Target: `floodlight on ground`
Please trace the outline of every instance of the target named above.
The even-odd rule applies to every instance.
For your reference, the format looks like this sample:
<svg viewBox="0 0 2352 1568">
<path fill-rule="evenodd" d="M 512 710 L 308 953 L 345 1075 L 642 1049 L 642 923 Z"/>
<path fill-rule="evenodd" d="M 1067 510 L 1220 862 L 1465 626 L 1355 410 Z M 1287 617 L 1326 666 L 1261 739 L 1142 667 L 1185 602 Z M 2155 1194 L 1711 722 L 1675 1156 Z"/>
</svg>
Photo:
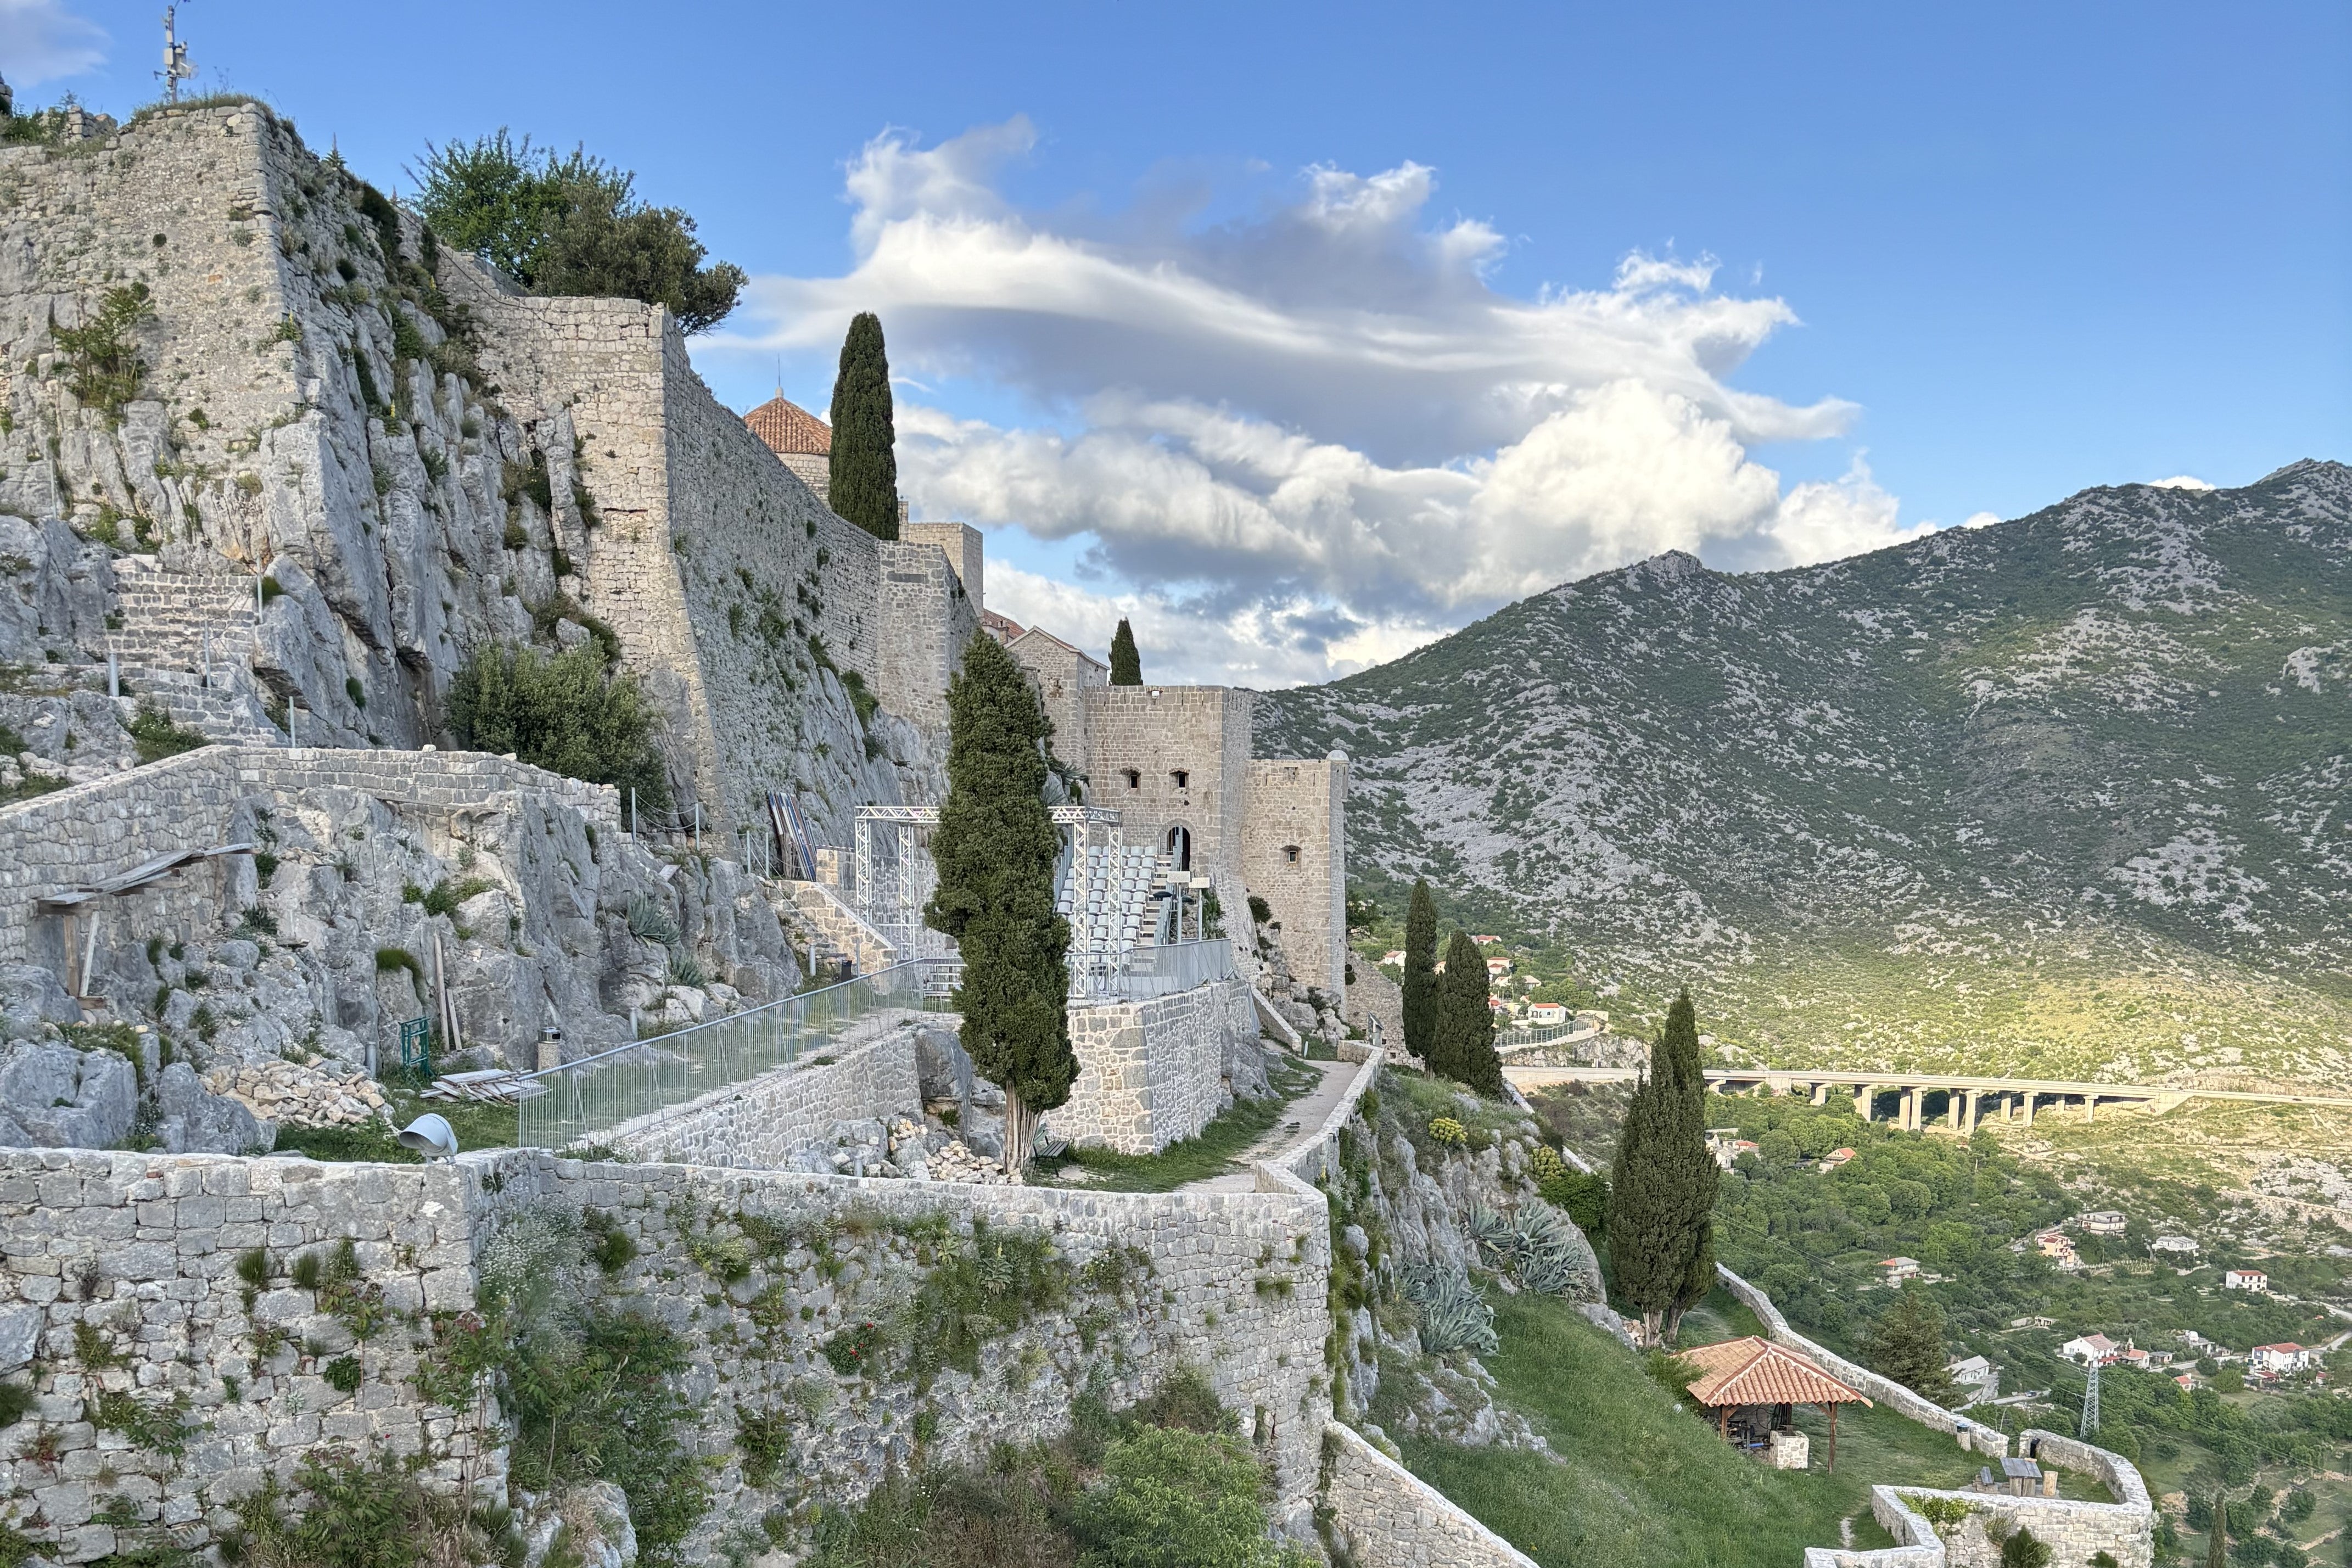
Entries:
<svg viewBox="0 0 2352 1568">
<path fill-rule="evenodd" d="M 429 1158 L 454 1158 L 459 1152 L 458 1142 L 452 1127 L 445 1118 L 436 1113 L 425 1113 L 417 1118 L 397 1134 L 397 1141 L 404 1148 L 419 1152 Z"/>
</svg>

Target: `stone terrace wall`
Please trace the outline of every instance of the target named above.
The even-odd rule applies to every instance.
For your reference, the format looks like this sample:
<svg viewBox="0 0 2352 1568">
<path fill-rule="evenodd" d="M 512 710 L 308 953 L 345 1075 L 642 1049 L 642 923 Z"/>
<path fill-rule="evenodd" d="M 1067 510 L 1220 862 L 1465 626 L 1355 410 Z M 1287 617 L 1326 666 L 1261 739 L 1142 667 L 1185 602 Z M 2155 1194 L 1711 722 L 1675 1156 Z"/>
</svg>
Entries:
<svg viewBox="0 0 2352 1568">
<path fill-rule="evenodd" d="M 34 915 L 35 900 L 56 889 L 106 879 L 165 852 L 220 846 L 238 799 L 276 791 L 345 786 L 398 804 L 447 810 L 485 803 L 497 794 L 522 790 L 543 792 L 595 821 L 618 825 L 616 792 L 485 753 L 211 747 L 0 809 L 0 962 L 26 962 L 44 933 Z"/>
<path fill-rule="evenodd" d="M 1953 1433 L 1962 1447 L 1988 1456 L 2006 1456 L 2010 1450 L 2008 1436 L 1936 1405 L 1897 1383 L 1851 1362 L 1794 1331 L 1767 1294 L 1718 1262 L 1717 1276 L 1736 1298 L 1756 1313 L 1770 1339 L 1806 1354 L 1837 1377 L 1911 1420 L 1937 1430 Z"/>
<path fill-rule="evenodd" d="M 1346 1426 L 1333 1421 L 1325 1431 L 1322 1501 L 1328 1507 L 1333 1528 L 1360 1568 L 1535 1568 L 1535 1563 Z"/>
<path fill-rule="evenodd" d="M 825 1066 L 800 1063 L 780 1068 L 667 1112 L 623 1125 L 598 1140 L 625 1158 L 687 1163 L 713 1168 L 779 1169 L 811 1145 L 830 1143 L 834 1123 L 904 1115 L 921 1121 L 922 1100 L 911 1019 L 940 1020 L 937 1014 L 889 1013 L 870 1019 L 882 1032 L 881 1037 L 846 1049 L 835 1047 L 836 1059 Z"/>
<path fill-rule="evenodd" d="M 1236 977 L 1139 1003 L 1115 1003 L 1071 1007 L 1068 1015 L 1072 1044 L 1081 1069 L 1067 1102 L 1044 1118 L 1054 1131 L 1077 1144 L 1102 1146 L 1120 1152 L 1148 1154 L 1197 1133 L 1230 1101 L 1223 1082 L 1225 1045 L 1230 1037 L 1254 1042 L 1256 1033 L 1245 981 Z"/>
<path fill-rule="evenodd" d="M 912 1453 L 918 1415 L 928 1412 L 930 1455 L 980 1460 L 994 1442 L 1041 1438 L 1067 1429 L 1074 1398 L 1090 1384 L 1115 1405 L 1148 1394 L 1176 1366 L 1196 1365 L 1251 1426 L 1256 1448 L 1274 1467 L 1278 1510 L 1294 1530 L 1306 1531 L 1328 1403 L 1319 1385 L 1329 1247 L 1320 1195 L 1298 1191 L 1221 1194 L 1129 1194 L 628 1164 L 592 1164 L 502 1151 L 463 1159 L 485 1216 L 476 1241 L 485 1245 L 503 1215 L 526 1204 L 594 1205 L 624 1220 L 640 1252 L 615 1281 L 622 1297 L 688 1336 L 696 1355 L 686 1393 L 705 1414 L 700 1447 L 722 1463 L 713 1472 L 714 1506 L 686 1548 L 689 1556 L 772 1508 L 812 1498 L 853 1501 Z M 913 1290 L 926 1265 L 907 1230 L 942 1221 L 959 1235 L 1017 1228 L 1045 1236 L 1078 1277 L 1066 1308 L 1040 1313 L 984 1348 L 977 1378 L 945 1370 L 927 1393 L 899 1375 L 871 1379 L 835 1373 L 818 1348 L 837 1331 L 887 1315 Z M 806 1247 L 758 1258 L 747 1278 L 727 1286 L 687 1261 L 694 1247 L 738 1236 L 736 1214 L 794 1227 L 831 1219 L 830 1263 Z M 739 1412 L 790 1412 L 793 1461 L 773 1487 L 751 1488 L 734 1451 Z M 1121 1294 L 1088 1289 L 1087 1267 L 1126 1247 L 1149 1257 L 1152 1272 Z"/>
<path fill-rule="evenodd" d="M 408 1326 L 390 1321 L 363 1342 L 286 1273 L 296 1256 L 352 1237 L 363 1279 L 394 1313 L 466 1309 L 475 1301 L 465 1181 L 454 1168 L 318 1164 L 296 1159 L 0 1149 L 0 1373 L 15 1377 L 37 1359 L 37 1409 L 0 1435 L 0 1520 L 47 1544 L 62 1562 L 93 1561 L 132 1544 L 91 1517 L 107 1493 L 127 1497 L 143 1522 L 213 1536 L 234 1521 L 227 1507 L 272 1475 L 289 1486 L 303 1459 L 338 1447 L 431 1454 L 427 1484 L 447 1491 L 469 1483 L 502 1495 L 505 1456 L 482 1408 L 457 1411 L 424 1404 L 408 1380 L 418 1361 Z M 130 1400 L 153 1410 L 184 1399 L 185 1452 L 176 1458 L 94 1423 Z M 247 1309 L 236 1267 L 241 1252 L 266 1247 L 277 1272 Z M 118 1365 L 94 1368 L 78 1353 L 76 1325 L 99 1331 Z M 341 1393 L 323 1375 L 331 1361 L 356 1356 L 363 1376 L 356 1393 Z"/>
</svg>

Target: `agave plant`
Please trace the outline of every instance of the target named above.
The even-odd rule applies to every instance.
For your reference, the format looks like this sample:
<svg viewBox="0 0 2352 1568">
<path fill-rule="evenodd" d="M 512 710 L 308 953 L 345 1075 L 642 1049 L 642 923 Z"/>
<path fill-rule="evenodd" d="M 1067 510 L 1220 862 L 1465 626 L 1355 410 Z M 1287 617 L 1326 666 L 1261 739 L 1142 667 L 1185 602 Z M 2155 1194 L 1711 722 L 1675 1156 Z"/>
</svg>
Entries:
<svg viewBox="0 0 2352 1568">
<path fill-rule="evenodd" d="M 1499 1349 L 1493 1311 L 1464 1271 L 1423 1264 L 1403 1271 L 1402 1283 L 1405 1295 L 1416 1307 L 1423 1350 L 1434 1354 L 1461 1350 L 1489 1355 Z"/>
<path fill-rule="evenodd" d="M 1517 1254 L 1518 1235 L 1510 1218 L 1497 1212 L 1482 1201 L 1475 1201 L 1465 1219 L 1465 1229 L 1483 1255 L 1496 1268 L 1507 1268 L 1514 1262 Z"/>
<path fill-rule="evenodd" d="M 1541 1294 L 1563 1295 L 1588 1284 L 1587 1250 L 1573 1225 L 1546 1203 L 1524 1204 L 1516 1217 L 1517 1275 L 1523 1285 Z"/>
<path fill-rule="evenodd" d="M 678 942 L 681 934 L 676 922 L 661 906 L 644 895 L 632 895 L 628 900 L 626 911 L 626 924 L 632 934 L 641 939 L 671 946 Z"/>
</svg>

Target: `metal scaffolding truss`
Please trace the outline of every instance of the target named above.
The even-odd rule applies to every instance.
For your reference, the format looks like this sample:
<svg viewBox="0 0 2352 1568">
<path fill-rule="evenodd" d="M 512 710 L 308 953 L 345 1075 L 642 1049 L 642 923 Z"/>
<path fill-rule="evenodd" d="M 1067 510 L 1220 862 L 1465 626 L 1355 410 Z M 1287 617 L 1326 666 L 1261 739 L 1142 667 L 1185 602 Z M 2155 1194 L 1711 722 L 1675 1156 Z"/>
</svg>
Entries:
<svg viewBox="0 0 2352 1568">
<path fill-rule="evenodd" d="M 854 905 L 861 916 L 905 958 L 937 956 L 950 951 L 946 937 L 924 925 L 921 912 L 937 886 L 937 872 L 929 849 L 930 835 L 940 818 L 937 806 L 878 805 L 859 806 L 854 818 Z M 1049 809 L 1051 819 L 1066 835 L 1082 833 L 1089 827 L 1117 830 L 1121 819 L 1117 809 L 1066 805 Z"/>
</svg>

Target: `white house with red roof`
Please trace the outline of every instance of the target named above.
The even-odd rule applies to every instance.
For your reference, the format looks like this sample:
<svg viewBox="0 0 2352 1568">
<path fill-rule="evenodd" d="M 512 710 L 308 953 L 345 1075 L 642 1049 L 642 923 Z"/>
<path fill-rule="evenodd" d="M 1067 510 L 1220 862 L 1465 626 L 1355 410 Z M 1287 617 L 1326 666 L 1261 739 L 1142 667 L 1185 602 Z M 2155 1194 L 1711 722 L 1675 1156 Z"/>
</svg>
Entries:
<svg viewBox="0 0 2352 1568">
<path fill-rule="evenodd" d="M 2293 1342 L 2282 1342 L 2254 1347 L 2250 1353 L 2249 1365 L 2253 1372 L 2273 1375 L 2284 1375 L 2307 1370 L 2318 1364 L 2319 1352 Z"/>
<path fill-rule="evenodd" d="M 2268 1288 L 2268 1276 L 2262 1270 L 2251 1268 L 2231 1268 L 2225 1271 L 2222 1281 L 2224 1289 L 2254 1291 L 2265 1291 Z"/>
</svg>

